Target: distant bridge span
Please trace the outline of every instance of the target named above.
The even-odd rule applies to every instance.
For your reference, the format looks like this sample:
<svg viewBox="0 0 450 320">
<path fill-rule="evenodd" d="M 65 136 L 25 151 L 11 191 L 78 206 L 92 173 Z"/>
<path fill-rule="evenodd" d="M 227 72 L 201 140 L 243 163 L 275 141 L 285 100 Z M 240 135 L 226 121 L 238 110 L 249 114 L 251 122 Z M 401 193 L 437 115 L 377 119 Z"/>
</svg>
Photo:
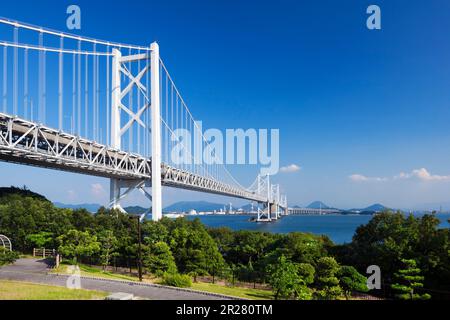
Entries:
<svg viewBox="0 0 450 320">
<path fill-rule="evenodd" d="M 342 211 L 338 209 L 334 209 L 326 208 L 328 209 L 312 208 L 288 208 L 289 214 L 298 215 L 302 215 L 315 214 L 313 215 L 320 214 L 328 214 L 339 213 Z"/>
</svg>

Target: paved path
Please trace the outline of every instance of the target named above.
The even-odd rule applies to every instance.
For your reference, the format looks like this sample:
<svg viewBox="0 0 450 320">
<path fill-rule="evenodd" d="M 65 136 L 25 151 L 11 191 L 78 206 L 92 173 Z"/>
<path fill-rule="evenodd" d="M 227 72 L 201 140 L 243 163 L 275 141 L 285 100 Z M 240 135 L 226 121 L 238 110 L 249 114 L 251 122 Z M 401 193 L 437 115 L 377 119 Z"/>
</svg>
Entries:
<svg viewBox="0 0 450 320">
<path fill-rule="evenodd" d="M 138 283 L 114 281 L 115 280 L 104 280 L 81 278 L 81 285 L 83 289 L 111 292 L 124 292 L 133 294 L 139 297 L 155 300 L 210 300 L 225 299 L 219 296 L 210 295 L 199 292 L 192 292 L 163 287 L 149 285 Z M 29 282 L 60 286 L 66 286 L 66 282 L 69 276 L 61 275 L 47 274 L 49 270 L 45 260 L 27 259 L 18 259 L 14 264 L 6 266 L 0 267 L 0 279 L 4 279 Z"/>
</svg>

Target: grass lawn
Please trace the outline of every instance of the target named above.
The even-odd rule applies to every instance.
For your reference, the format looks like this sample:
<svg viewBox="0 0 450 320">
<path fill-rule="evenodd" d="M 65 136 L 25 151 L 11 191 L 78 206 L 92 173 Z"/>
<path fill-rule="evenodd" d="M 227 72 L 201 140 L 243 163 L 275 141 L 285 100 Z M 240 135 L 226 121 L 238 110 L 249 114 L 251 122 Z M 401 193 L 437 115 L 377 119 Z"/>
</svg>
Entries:
<svg viewBox="0 0 450 320">
<path fill-rule="evenodd" d="M 268 300 L 273 299 L 273 294 L 271 291 L 259 289 L 253 289 L 238 287 L 232 287 L 224 286 L 216 284 L 199 282 L 197 283 L 193 283 L 192 289 L 204 291 L 232 296 L 240 297 L 248 299 Z"/>
<path fill-rule="evenodd" d="M 104 299 L 109 293 L 103 292 L 79 289 L 79 290 L 70 289 L 63 287 L 53 286 L 41 284 L 35 284 L 23 282 L 0 280 L 0 300 L 95 300 Z"/>
<path fill-rule="evenodd" d="M 231 287 L 209 283 L 197 282 L 199 283 L 193 283 L 191 289 L 209 292 L 250 299 L 261 299 L 268 300 L 273 299 L 273 295 L 271 291 L 258 289 L 253 289 L 238 287 Z M 80 271 L 82 276 L 87 276 L 118 280 L 138 281 L 138 277 L 119 274 L 101 270 L 103 269 L 87 266 L 88 265 L 79 264 Z M 53 272 L 65 274 L 69 274 L 68 265 L 62 263 L 59 268 L 55 269 Z M 154 283 L 158 283 L 158 279 L 144 279 L 144 282 Z"/>
</svg>

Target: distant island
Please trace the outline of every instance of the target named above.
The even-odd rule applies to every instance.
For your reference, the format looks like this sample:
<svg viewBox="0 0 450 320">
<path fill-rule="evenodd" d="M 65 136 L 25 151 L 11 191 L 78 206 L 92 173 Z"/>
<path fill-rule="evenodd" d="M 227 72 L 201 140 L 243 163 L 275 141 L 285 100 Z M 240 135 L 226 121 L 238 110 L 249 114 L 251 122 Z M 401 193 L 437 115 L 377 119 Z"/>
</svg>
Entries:
<svg viewBox="0 0 450 320">
<path fill-rule="evenodd" d="M 242 214 L 255 213 L 256 209 L 256 205 L 252 205 L 251 203 L 240 206 L 234 206 L 229 204 L 217 203 L 205 201 L 179 201 L 167 206 L 163 209 L 163 213 L 167 215 L 182 214 Z M 307 212 L 303 214 L 327 214 L 350 215 L 371 215 L 388 210 L 397 211 L 421 213 L 431 212 L 433 210 L 411 210 L 390 208 L 382 204 L 378 203 L 362 208 L 357 208 L 343 209 L 330 206 L 321 201 L 312 201 L 309 205 L 305 206 L 294 205 L 289 208 Z M 54 205 L 59 208 L 78 209 L 84 209 L 95 214 L 103 205 L 90 203 L 78 204 L 66 204 L 55 201 Z M 141 206 L 128 206 L 123 209 L 130 214 L 143 214 L 151 211 L 151 208 L 145 208 Z M 24 192 L 31 192 L 26 190 L 18 189 Z"/>
</svg>

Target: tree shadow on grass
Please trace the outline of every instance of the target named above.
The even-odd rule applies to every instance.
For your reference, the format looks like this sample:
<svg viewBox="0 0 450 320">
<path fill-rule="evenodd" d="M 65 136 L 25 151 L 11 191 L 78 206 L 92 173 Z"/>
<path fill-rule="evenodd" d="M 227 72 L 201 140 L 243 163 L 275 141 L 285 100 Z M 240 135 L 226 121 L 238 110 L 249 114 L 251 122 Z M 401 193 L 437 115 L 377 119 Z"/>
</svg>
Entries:
<svg viewBox="0 0 450 320">
<path fill-rule="evenodd" d="M 255 293 L 246 293 L 247 296 L 256 298 L 261 299 L 272 299 L 274 298 L 272 294 Z"/>
</svg>

